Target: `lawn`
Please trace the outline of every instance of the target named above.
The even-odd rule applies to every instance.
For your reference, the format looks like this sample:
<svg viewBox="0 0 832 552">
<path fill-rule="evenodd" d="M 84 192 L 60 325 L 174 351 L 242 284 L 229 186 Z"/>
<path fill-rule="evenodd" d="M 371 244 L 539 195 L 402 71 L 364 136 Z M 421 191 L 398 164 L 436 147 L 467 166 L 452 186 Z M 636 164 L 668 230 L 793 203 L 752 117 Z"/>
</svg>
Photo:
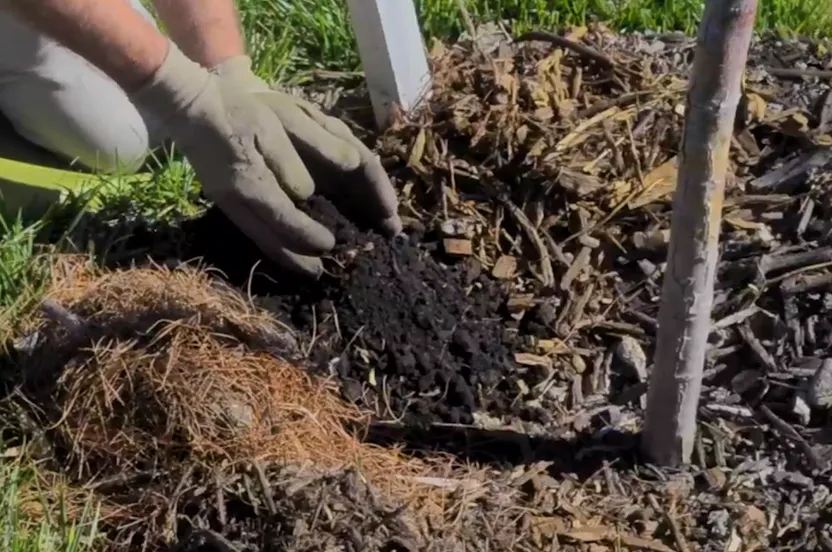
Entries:
<svg viewBox="0 0 832 552">
<path fill-rule="evenodd" d="M 281 82 L 297 81 L 309 70 L 352 71 L 361 70 L 344 0 L 239 0 L 243 21 L 257 70 L 263 76 Z M 544 28 L 549 29 L 599 20 L 623 30 L 679 30 L 695 33 L 702 7 L 702 1 L 677 0 L 465 0 L 472 15 L 478 21 L 504 20 L 515 31 Z M 2 550 L 57 552 L 86 550 L 95 527 L 93 514 L 86 512 L 78 520 L 68 520 L 59 507 L 37 507 L 36 470 L 22 462 L 0 462 L 0 537 Z M 83 229 L 74 221 L 56 226 L 50 222 L 26 223 L 10 220 L 0 221 L 0 340 L 37 298 L 49 249 L 39 245 L 39 237 L 48 231 L 54 248 L 72 244 L 84 249 Z M 105 202 L 122 225 L 120 232 L 128 231 L 124 226 L 141 221 L 168 220 L 194 211 L 197 194 L 192 175 L 182 164 L 162 162 L 153 182 L 133 187 L 117 180 L 106 183 Z M 827 0 L 761 0 L 757 26 L 782 32 L 827 36 L 832 28 L 832 11 Z M 462 30 L 457 0 L 417 0 L 417 7 L 425 38 L 454 36 Z M 38 519 L 46 522 L 29 523 L 31 513 L 39 512 Z M 117 248 L 118 234 L 111 238 L 113 250 Z"/>
</svg>

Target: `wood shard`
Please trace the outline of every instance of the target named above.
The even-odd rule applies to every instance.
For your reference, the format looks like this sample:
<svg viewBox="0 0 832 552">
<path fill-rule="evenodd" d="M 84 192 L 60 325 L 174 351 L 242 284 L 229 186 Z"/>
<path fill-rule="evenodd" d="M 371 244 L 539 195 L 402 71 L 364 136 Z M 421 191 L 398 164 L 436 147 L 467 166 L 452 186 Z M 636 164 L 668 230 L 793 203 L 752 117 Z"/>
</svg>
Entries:
<svg viewBox="0 0 832 552">
<path fill-rule="evenodd" d="M 640 250 L 659 251 L 665 248 L 669 244 L 670 236 L 669 228 L 656 231 L 648 232 L 635 232 L 632 238 L 634 246 Z"/>
<path fill-rule="evenodd" d="M 541 351 L 545 353 L 549 353 L 561 348 L 558 342 L 554 340 L 550 339 L 539 339 L 535 344 L 536 348 Z"/>
<path fill-rule="evenodd" d="M 516 257 L 508 255 L 502 255 L 497 260 L 492 270 L 492 276 L 496 279 L 500 279 L 505 280 L 510 279 L 515 275 L 517 267 L 517 261 Z"/>
<path fill-rule="evenodd" d="M 469 256 L 473 255 L 473 246 L 471 240 L 454 238 L 448 238 L 443 241 L 443 245 L 446 253 L 450 255 L 461 256 Z"/>
<path fill-rule="evenodd" d="M 571 286 L 573 281 L 588 264 L 592 250 L 591 248 L 584 246 L 578 254 L 572 264 L 564 275 L 561 281 L 560 286 L 562 290 L 568 290 Z"/>
<path fill-rule="evenodd" d="M 644 177 L 644 187 L 642 191 L 628 203 L 629 209 L 636 209 L 651 203 L 662 199 L 671 194 L 676 188 L 678 169 L 678 157 L 674 157 L 663 164 L 657 167 Z"/>
<path fill-rule="evenodd" d="M 515 353 L 514 357 L 517 364 L 524 366 L 533 366 L 549 368 L 552 367 L 552 361 L 547 357 L 530 353 Z"/>
<path fill-rule="evenodd" d="M 512 313 L 522 312 L 531 308 L 534 306 L 534 294 L 518 294 L 510 296 L 507 302 L 507 309 Z"/>
</svg>

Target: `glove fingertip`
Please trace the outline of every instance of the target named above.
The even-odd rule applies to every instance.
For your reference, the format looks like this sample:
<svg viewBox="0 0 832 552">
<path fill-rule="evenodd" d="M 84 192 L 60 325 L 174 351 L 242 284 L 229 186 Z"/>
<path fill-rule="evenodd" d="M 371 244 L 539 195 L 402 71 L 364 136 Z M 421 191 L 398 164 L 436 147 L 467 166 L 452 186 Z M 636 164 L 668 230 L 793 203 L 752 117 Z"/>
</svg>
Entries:
<svg viewBox="0 0 832 552">
<path fill-rule="evenodd" d="M 351 144 L 345 141 L 344 142 L 344 147 L 340 159 L 341 166 L 346 170 L 356 170 L 363 163 L 361 152 Z"/>
<path fill-rule="evenodd" d="M 317 280 L 323 275 L 324 271 L 322 262 L 320 258 L 316 257 L 298 254 L 280 246 L 272 249 L 271 256 L 272 260 L 282 267 L 302 276 Z"/>
<path fill-rule="evenodd" d="M 400 234 L 403 230 L 403 224 L 401 219 L 398 215 L 394 215 L 381 221 L 380 226 L 381 230 L 387 235 L 391 237 L 394 237 Z"/>
<path fill-rule="evenodd" d="M 291 255 L 291 268 L 295 271 L 315 280 L 320 279 L 324 272 L 322 261 L 318 257 L 313 257 L 297 255 Z"/>
<path fill-rule="evenodd" d="M 319 255 L 329 252 L 335 247 L 336 241 L 335 237 L 329 229 L 313 219 L 304 214 L 301 219 L 305 219 L 301 226 L 297 227 L 297 243 L 291 248 L 300 254 Z"/>
<path fill-rule="evenodd" d="M 336 243 L 335 237 L 329 230 L 322 226 L 326 233 L 322 232 L 316 236 L 320 241 L 316 244 L 319 250 L 323 253 L 331 251 L 335 247 Z"/>
</svg>

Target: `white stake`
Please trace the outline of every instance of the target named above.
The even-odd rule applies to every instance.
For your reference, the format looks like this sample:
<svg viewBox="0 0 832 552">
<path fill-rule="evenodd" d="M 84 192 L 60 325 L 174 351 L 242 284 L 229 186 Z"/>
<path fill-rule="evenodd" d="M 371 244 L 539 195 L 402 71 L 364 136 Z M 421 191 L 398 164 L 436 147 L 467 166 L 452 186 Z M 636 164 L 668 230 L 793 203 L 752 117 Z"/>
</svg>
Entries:
<svg viewBox="0 0 832 552">
<path fill-rule="evenodd" d="M 412 0 L 348 0 L 349 11 L 378 126 L 382 129 L 389 124 L 393 106 L 397 104 L 404 112 L 414 108 L 430 89 L 431 81 L 425 48 L 420 31 L 415 8 Z"/>
</svg>

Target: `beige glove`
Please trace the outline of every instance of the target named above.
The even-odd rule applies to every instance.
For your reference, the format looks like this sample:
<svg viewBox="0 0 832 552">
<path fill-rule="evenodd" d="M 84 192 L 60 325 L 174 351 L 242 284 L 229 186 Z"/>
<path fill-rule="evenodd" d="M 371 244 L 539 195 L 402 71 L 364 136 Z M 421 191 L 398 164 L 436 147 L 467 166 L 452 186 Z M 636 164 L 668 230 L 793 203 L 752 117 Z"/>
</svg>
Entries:
<svg viewBox="0 0 832 552">
<path fill-rule="evenodd" d="M 211 70 L 229 86 L 250 91 L 276 114 L 304 161 L 315 177 L 316 191 L 334 200 L 343 208 L 389 235 L 396 235 L 402 230 L 402 223 L 397 214 L 397 200 L 394 188 L 378 158 L 354 135 L 343 121 L 324 114 L 312 104 L 300 98 L 272 89 L 251 71 L 251 59 L 245 55 L 229 59 Z M 302 197 L 308 197 L 314 190 L 300 190 Z"/>
<path fill-rule="evenodd" d="M 184 153 L 193 167 L 206 195 L 269 257 L 283 265 L 317 277 L 323 268 L 317 257 L 334 247 L 334 238 L 328 230 L 296 208 L 294 201 L 305 199 L 315 191 L 315 184 L 279 117 L 271 107 L 234 79 L 226 79 L 192 62 L 172 42 L 167 58 L 151 80 L 130 98 L 134 103 L 154 114 L 165 126 L 174 142 Z M 325 148 L 325 159 L 339 167 L 361 167 L 361 154 L 333 136 L 330 141 L 321 142 L 319 136 L 328 134 L 322 130 L 317 133 L 296 130 L 314 148 Z M 391 186 L 393 213 L 386 225 L 394 234 L 401 228 L 395 213 L 395 197 Z"/>
</svg>

